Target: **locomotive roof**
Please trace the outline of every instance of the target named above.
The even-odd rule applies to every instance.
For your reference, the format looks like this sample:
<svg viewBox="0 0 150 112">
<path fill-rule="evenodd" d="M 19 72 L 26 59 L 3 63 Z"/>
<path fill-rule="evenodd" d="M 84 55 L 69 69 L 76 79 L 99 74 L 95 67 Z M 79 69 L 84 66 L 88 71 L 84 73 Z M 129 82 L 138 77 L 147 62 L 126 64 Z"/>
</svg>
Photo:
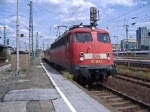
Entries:
<svg viewBox="0 0 150 112">
<path fill-rule="evenodd" d="M 76 27 L 70 28 L 70 29 L 66 31 L 55 40 L 55 42 L 65 35 L 70 32 L 90 32 L 94 31 L 102 33 L 108 33 L 108 31 L 107 30 L 95 28 L 96 29 L 92 30 L 91 26 L 87 25 L 86 27 Z"/>
<path fill-rule="evenodd" d="M 69 31 L 87 31 L 91 32 L 91 31 L 104 32 L 102 33 L 107 32 L 108 34 L 108 31 L 94 27 L 94 30 L 92 30 L 92 26 L 90 25 L 82 25 L 82 23 L 79 25 L 73 25 L 70 29 L 69 27 Z"/>
<path fill-rule="evenodd" d="M 77 28 L 72 30 L 70 30 L 74 32 L 78 31 L 81 32 L 79 31 L 83 32 L 81 31 L 85 32 L 83 31 L 90 32 L 94 31 L 104 33 L 108 33 L 108 31 L 103 29 L 99 29 L 97 28 L 93 30 L 90 28 Z"/>
</svg>

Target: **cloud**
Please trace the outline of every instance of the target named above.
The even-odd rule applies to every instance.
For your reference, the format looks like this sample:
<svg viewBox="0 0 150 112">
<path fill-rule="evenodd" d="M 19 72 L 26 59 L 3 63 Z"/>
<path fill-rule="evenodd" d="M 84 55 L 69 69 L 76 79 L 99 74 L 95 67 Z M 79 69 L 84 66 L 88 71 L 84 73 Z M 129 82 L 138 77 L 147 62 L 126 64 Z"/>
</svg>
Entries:
<svg viewBox="0 0 150 112">
<path fill-rule="evenodd" d="M 9 33 L 12 32 L 10 33 L 14 32 L 14 29 L 11 27 L 7 25 L 4 26 L 0 25 L 0 32 L 3 32 L 4 31 L 4 27 L 6 27 L 6 31 L 5 29 L 6 33 L 9 32 Z"/>
<path fill-rule="evenodd" d="M 130 37 L 133 37 L 131 36 L 130 35 L 136 35 L 136 31 L 129 31 L 129 35 Z M 135 38 L 135 37 L 134 36 L 134 38 Z"/>
<path fill-rule="evenodd" d="M 77 24 L 84 23 L 82 22 L 86 23 L 87 23 L 87 22 L 89 19 L 89 17 L 85 16 L 87 17 L 82 16 L 80 17 L 72 17 L 64 19 L 63 22 L 69 25 L 72 25 L 72 23 Z"/>
<path fill-rule="evenodd" d="M 16 3 L 16 0 L 0 0 L 0 5 L 5 5 L 9 3 Z"/>
<path fill-rule="evenodd" d="M 107 7 L 109 5 L 115 5 L 128 6 L 134 6 L 138 3 L 134 2 L 134 0 L 99 0 L 100 5 L 103 7 Z"/>
<path fill-rule="evenodd" d="M 3 24 L 11 25 L 15 26 L 16 24 L 16 16 L 13 16 L 9 18 L 0 19 L 0 22 L 5 23 Z M 19 16 L 19 22 L 20 26 L 27 26 L 28 21 L 27 18 L 26 18 Z"/>
<path fill-rule="evenodd" d="M 21 30 L 20 28 L 20 33 L 23 34 L 27 34 L 28 37 L 29 30 L 26 28 L 27 29 L 23 28 Z"/>
<path fill-rule="evenodd" d="M 142 23 L 138 23 L 134 26 L 139 27 L 148 27 L 146 28 L 150 29 L 150 22 L 140 22 Z"/>
<path fill-rule="evenodd" d="M 16 22 L 16 16 L 14 16 L 10 18 L 7 18 L 0 20 L 2 22 L 9 25 L 14 25 Z"/>
<path fill-rule="evenodd" d="M 50 11 L 52 11 L 52 13 L 56 15 L 53 15 L 53 20 L 54 19 L 57 19 L 60 25 L 61 24 L 70 24 L 71 22 L 76 23 L 78 23 L 85 20 L 86 22 L 88 17 L 89 19 L 89 13 L 90 7 L 94 7 L 95 5 L 91 2 L 85 2 L 82 0 L 55 0 L 57 1 L 51 0 L 34 0 L 35 4 L 38 4 L 43 7 Z"/>
<path fill-rule="evenodd" d="M 55 5 L 60 4 L 65 1 L 63 0 L 39 0 L 39 3 L 49 3 Z"/>
<path fill-rule="evenodd" d="M 45 36 L 41 39 L 48 40 L 48 41 L 51 40 L 55 40 L 57 38 L 54 36 Z"/>
<path fill-rule="evenodd" d="M 16 16 L 11 16 L 13 17 L 1 19 L 0 22 L 2 22 L 6 25 L 4 26 L 7 26 L 9 32 L 16 34 Z M 28 28 L 27 30 L 28 27 L 28 23 L 27 25 L 28 21 L 26 18 L 22 17 L 19 16 L 19 28 L 20 28 L 19 32 L 23 34 L 25 34 L 25 36 L 28 36 Z"/>
<path fill-rule="evenodd" d="M 146 1 L 142 0 L 137 1 L 141 4 L 145 5 L 146 4 L 150 1 L 148 0 L 144 0 Z"/>
<path fill-rule="evenodd" d="M 59 8 L 57 6 L 62 6 L 63 7 L 68 6 L 66 7 L 72 6 L 76 6 L 77 7 L 82 4 L 83 4 L 84 1 L 82 0 L 35 0 L 33 1 L 39 4 L 44 5 L 42 4 L 46 5 L 46 4 L 50 6 L 56 6 L 56 8 Z"/>
<path fill-rule="evenodd" d="M 102 23 L 120 15 L 125 12 L 131 9 L 135 8 L 136 5 L 146 4 L 149 0 L 144 0 L 145 2 L 142 0 L 136 1 L 138 0 L 87 0 L 84 2 L 85 0 L 32 0 L 33 2 L 33 15 L 34 37 L 36 37 L 36 32 L 39 32 L 39 35 L 42 35 L 41 42 L 38 43 L 42 43 L 44 39 L 46 44 L 46 40 L 51 39 L 50 41 L 54 40 L 56 39 L 55 34 L 56 36 L 57 30 L 52 26 L 61 25 L 66 25 L 69 27 L 75 24 L 79 24 L 81 23 L 86 24 L 90 24 L 90 7 L 97 7 L 100 11 L 100 20 L 98 23 L 100 28 L 103 28 L 104 26 L 108 26 L 110 31 L 114 35 L 120 34 L 125 35 L 125 30 L 124 28 L 120 29 L 115 27 L 110 26 L 123 25 L 123 21 L 121 24 L 121 21 L 117 22 L 113 21 L 114 22 L 109 22 L 105 25 L 101 24 Z M 16 1 L 18 0 L 0 0 L 0 4 L 2 4 L 1 13 L 0 24 L 2 25 L 6 25 L 11 28 L 9 28 L 11 33 L 12 31 L 15 37 L 16 35 Z M 27 38 L 28 36 L 29 19 L 29 7 L 25 4 L 29 3 L 30 0 L 20 0 L 20 15 L 19 19 L 20 25 L 20 33 L 23 33 Z M 144 26 L 147 24 L 149 24 L 146 26 L 150 26 L 149 23 L 143 23 L 139 23 L 140 26 Z M 61 33 L 62 33 L 67 29 L 63 28 L 62 27 Z M 123 18 L 118 18 L 115 20 L 121 19 Z M 122 17 L 125 18 L 126 15 Z M 28 42 L 28 39 L 24 39 L 27 40 Z M 116 31 L 118 30 L 119 32 Z M 52 36 L 47 36 L 50 35 Z"/>
</svg>

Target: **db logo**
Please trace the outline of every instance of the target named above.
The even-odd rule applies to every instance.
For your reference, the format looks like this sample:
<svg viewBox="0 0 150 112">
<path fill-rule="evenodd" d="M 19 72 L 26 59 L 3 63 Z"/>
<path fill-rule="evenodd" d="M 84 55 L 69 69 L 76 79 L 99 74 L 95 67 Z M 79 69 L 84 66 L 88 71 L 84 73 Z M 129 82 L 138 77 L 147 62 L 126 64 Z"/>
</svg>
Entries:
<svg viewBox="0 0 150 112">
<path fill-rule="evenodd" d="M 100 55 L 98 54 L 93 54 L 93 59 L 99 59 L 100 57 Z"/>
</svg>

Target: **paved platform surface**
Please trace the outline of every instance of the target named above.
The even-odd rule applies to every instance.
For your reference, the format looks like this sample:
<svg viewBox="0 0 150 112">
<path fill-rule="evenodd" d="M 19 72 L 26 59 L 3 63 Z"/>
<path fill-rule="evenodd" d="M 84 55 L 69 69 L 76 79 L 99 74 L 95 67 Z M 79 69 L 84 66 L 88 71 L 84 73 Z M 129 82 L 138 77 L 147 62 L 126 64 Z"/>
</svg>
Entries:
<svg viewBox="0 0 150 112">
<path fill-rule="evenodd" d="M 7 67 L 3 67 L 3 70 L 1 69 L 0 74 L 0 112 L 55 112 L 55 107 L 54 109 L 53 101 L 54 101 L 60 98 L 61 99 L 59 94 L 57 92 L 53 85 L 49 79 L 47 75 L 43 69 L 40 63 L 40 60 L 36 60 L 28 73 L 28 71 L 21 71 L 19 75 L 20 76 L 15 76 L 15 71 L 12 71 L 8 69 L 6 70 L 5 71 L 4 68 L 8 68 Z"/>
<path fill-rule="evenodd" d="M 13 90 L 7 93 L 5 96 L 3 101 L 5 102 L 20 101 L 25 101 L 23 100 L 29 101 L 34 100 L 32 101 L 43 100 L 51 100 L 60 98 L 59 94 L 58 93 L 55 89 L 25 89 L 21 90 Z"/>
<path fill-rule="evenodd" d="M 36 60 L 28 73 L 26 70 L 25 72 L 21 72 L 19 76 L 14 76 L 14 72 L 9 70 L 1 71 L 0 72 L 0 112 L 72 112 L 109 112 L 109 110 L 105 107 L 93 99 L 83 91 L 77 87 L 70 81 L 65 78 L 47 64 L 43 64 L 44 69 L 43 70 L 41 63 L 40 65 L 40 60 Z M 50 77 L 51 77 L 58 87 L 53 87 L 56 85 L 51 82 Z M 58 90 L 58 88 L 62 93 L 61 95 Z M 46 72 L 44 70 L 45 68 Z M 63 98 L 65 97 L 66 99 Z"/>
<path fill-rule="evenodd" d="M 56 71 L 53 68 L 46 64 L 44 64 L 45 69 L 46 67 L 46 71 L 48 75 L 48 76 L 52 78 L 59 88 L 69 101 L 77 112 L 111 112 L 108 109 L 96 101 L 88 95 L 82 90 L 76 86 L 70 81 L 65 78 Z"/>
</svg>

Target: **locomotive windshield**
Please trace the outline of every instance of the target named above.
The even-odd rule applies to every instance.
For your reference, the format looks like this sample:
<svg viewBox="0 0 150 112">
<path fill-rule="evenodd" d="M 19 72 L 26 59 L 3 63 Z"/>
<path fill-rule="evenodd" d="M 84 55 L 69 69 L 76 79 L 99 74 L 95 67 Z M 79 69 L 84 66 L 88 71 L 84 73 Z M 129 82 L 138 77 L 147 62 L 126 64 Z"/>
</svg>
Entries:
<svg viewBox="0 0 150 112">
<path fill-rule="evenodd" d="M 77 42 L 90 42 L 94 39 L 92 39 L 92 35 L 89 33 L 83 32 L 85 33 L 75 33 L 74 35 L 76 43 Z"/>
<path fill-rule="evenodd" d="M 97 37 L 99 42 L 110 43 L 110 38 L 108 34 L 106 34 L 98 33 L 98 36 Z"/>
</svg>

